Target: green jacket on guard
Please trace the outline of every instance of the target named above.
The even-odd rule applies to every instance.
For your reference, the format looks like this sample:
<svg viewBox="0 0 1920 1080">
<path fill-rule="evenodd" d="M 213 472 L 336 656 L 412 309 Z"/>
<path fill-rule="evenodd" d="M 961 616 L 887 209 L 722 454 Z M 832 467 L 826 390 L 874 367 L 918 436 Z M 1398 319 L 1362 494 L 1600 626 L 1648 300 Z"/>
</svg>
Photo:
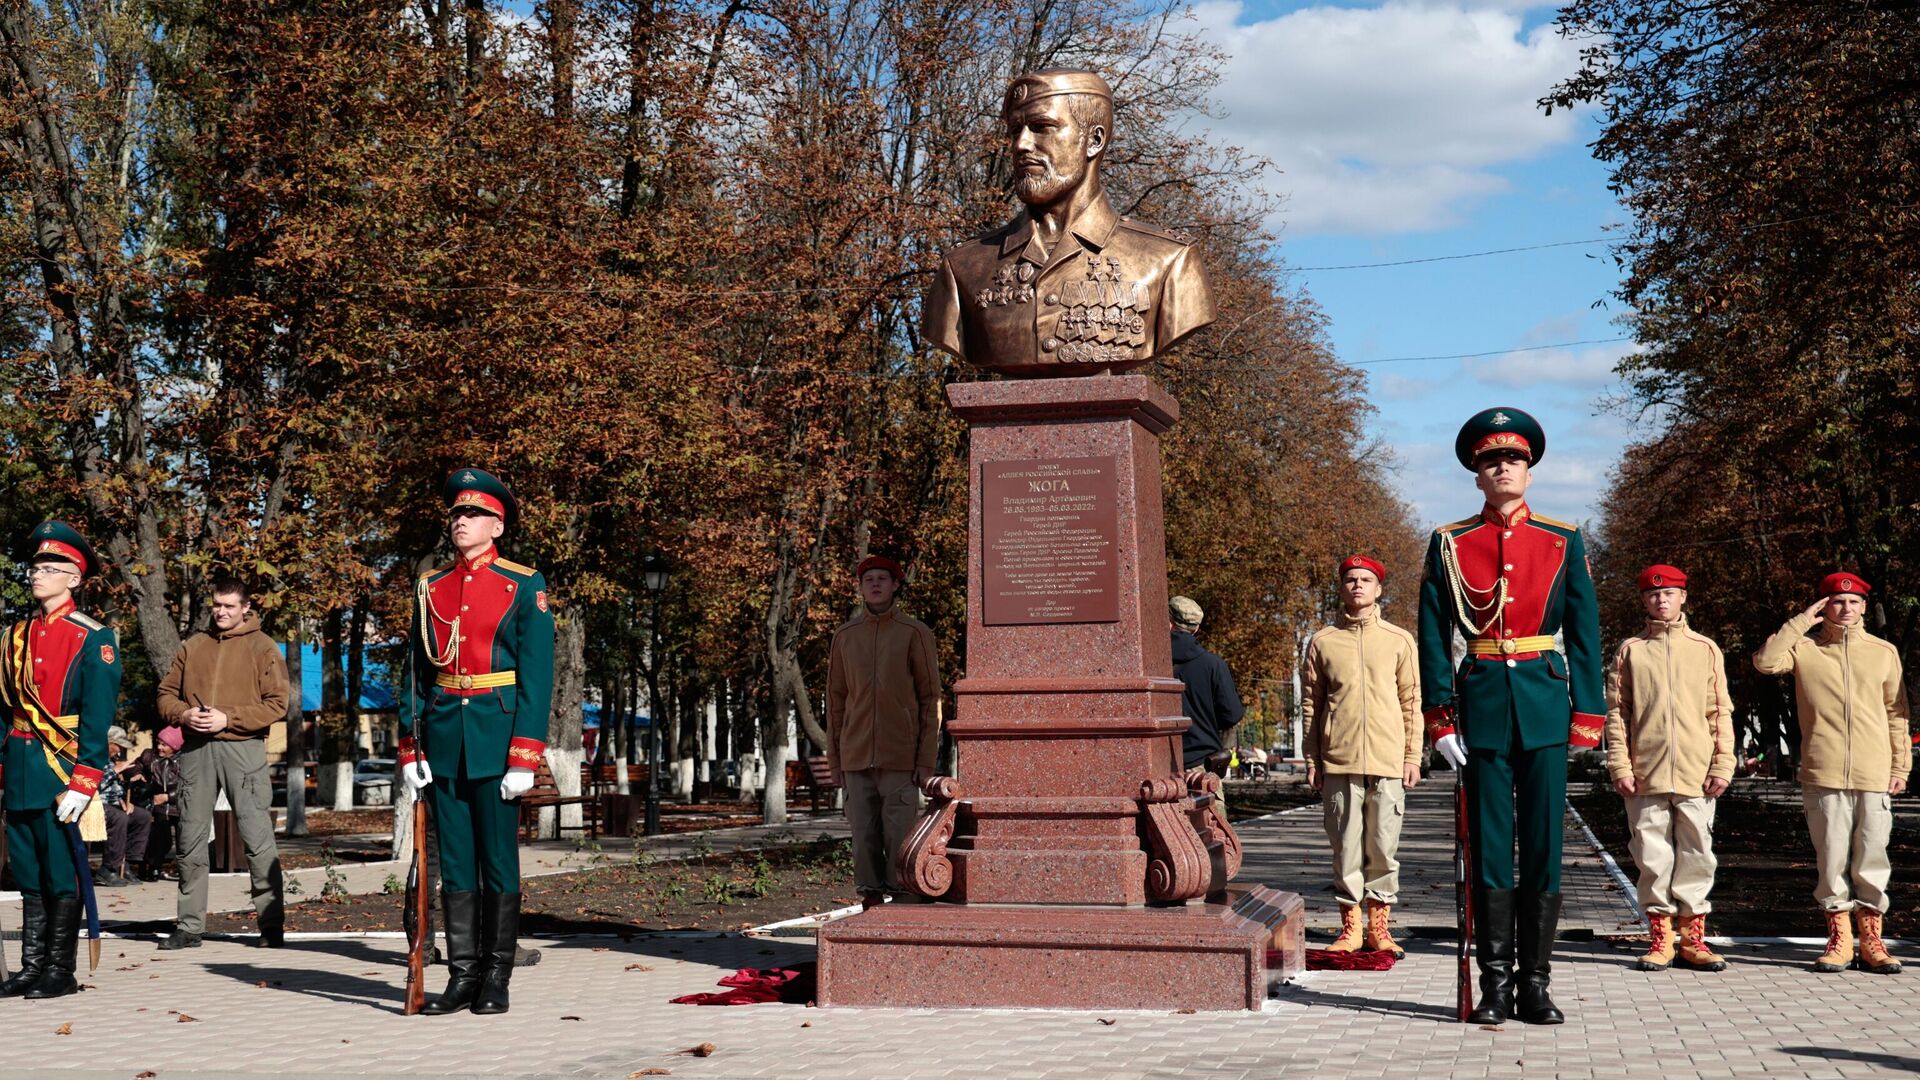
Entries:
<svg viewBox="0 0 1920 1080">
<path fill-rule="evenodd" d="M 1506 750 L 1512 737 L 1510 724 L 1517 724 L 1520 749 L 1532 750 L 1555 745 L 1597 746 L 1606 716 L 1597 605 L 1581 534 L 1574 525 L 1535 515 L 1523 504 L 1505 520 L 1489 506 L 1479 515 L 1436 528 L 1430 543 L 1420 595 L 1419 642 L 1423 710 L 1430 737 L 1435 741 L 1457 731 L 1469 749 Z M 1456 669 L 1451 655 L 1454 629 L 1468 641 L 1468 654 Z M 1554 634 L 1564 636 L 1565 656 L 1555 651 Z"/>
<path fill-rule="evenodd" d="M 492 547 L 472 561 L 459 560 L 420 575 L 416 583 L 405 688 L 400 704 L 402 766 L 423 753 L 435 777 L 498 777 L 511 766 L 537 770 L 542 762 L 552 700 L 555 627 L 543 575 L 533 568 L 504 559 Z"/>
</svg>

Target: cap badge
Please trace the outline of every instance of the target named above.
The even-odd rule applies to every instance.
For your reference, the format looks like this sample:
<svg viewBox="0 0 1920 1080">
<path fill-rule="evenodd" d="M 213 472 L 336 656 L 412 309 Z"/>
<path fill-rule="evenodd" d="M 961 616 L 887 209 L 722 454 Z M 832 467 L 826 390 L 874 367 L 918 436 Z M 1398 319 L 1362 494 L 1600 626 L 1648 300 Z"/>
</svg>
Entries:
<svg viewBox="0 0 1920 1080">
<path fill-rule="evenodd" d="M 1664 581 L 1663 575 L 1655 574 L 1650 579 L 1652 584 L 1657 587 L 1663 585 Z"/>
<path fill-rule="evenodd" d="M 475 478 L 474 474 L 470 471 L 462 473 L 461 482 L 466 483 L 470 483 L 474 482 Z"/>
<path fill-rule="evenodd" d="M 1851 592 L 1854 588 L 1854 584 L 1852 580 L 1844 577 L 1839 583 L 1840 590 L 1844 592 Z"/>
<path fill-rule="evenodd" d="M 50 522 L 42 526 L 41 532 L 43 535 L 49 536 L 54 535 L 55 529 L 53 524 Z"/>
<path fill-rule="evenodd" d="M 1495 426 L 1503 426 L 1511 422 L 1511 418 L 1507 416 L 1504 412 L 1496 412 L 1493 416 L 1489 418 L 1489 423 Z"/>
</svg>

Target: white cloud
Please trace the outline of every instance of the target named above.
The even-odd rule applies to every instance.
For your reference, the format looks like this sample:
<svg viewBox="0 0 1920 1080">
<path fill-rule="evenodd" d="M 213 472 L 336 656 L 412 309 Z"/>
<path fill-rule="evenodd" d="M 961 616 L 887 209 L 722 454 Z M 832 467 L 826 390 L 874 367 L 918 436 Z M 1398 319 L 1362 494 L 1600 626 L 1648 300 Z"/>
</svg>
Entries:
<svg viewBox="0 0 1920 1080">
<path fill-rule="evenodd" d="M 1545 349 L 1518 352 L 1463 362 L 1462 369 L 1482 384 L 1490 387 L 1525 388 L 1553 386 L 1584 390 L 1599 390 L 1616 384 L 1615 368 L 1621 358 L 1635 350 L 1632 345 L 1610 344 L 1601 346 L 1573 349 Z"/>
<path fill-rule="evenodd" d="M 1577 68 L 1577 47 L 1543 25 L 1525 31 L 1520 10 L 1394 0 L 1375 8 L 1313 7 L 1242 26 L 1239 0 L 1205 0 L 1194 9 L 1201 33 L 1229 55 L 1216 99 L 1227 115 L 1209 125 L 1217 137 L 1269 157 L 1284 171 L 1276 185 L 1290 196 L 1279 221 L 1294 232 L 1383 233 L 1442 227 L 1455 222 L 1463 206 L 1508 187 L 1493 167 L 1527 159 L 1576 137 L 1575 117 L 1561 111 L 1546 117 L 1534 104 L 1551 86 Z"/>
</svg>

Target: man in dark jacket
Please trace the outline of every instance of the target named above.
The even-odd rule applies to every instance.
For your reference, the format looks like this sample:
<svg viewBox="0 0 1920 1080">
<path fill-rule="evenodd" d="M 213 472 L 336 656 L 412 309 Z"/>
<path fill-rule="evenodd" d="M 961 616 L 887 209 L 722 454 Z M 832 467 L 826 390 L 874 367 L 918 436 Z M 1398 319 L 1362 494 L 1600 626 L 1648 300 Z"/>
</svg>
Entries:
<svg viewBox="0 0 1920 1080">
<path fill-rule="evenodd" d="M 1175 596 L 1169 601 L 1174 672 L 1184 685 L 1184 710 L 1191 723 L 1183 738 L 1183 760 L 1188 771 L 1202 767 L 1224 778 L 1231 755 L 1225 740 L 1228 732 L 1242 719 L 1245 710 L 1225 661 L 1200 646 L 1195 637 L 1205 613 L 1196 602 L 1184 596 Z"/>
</svg>

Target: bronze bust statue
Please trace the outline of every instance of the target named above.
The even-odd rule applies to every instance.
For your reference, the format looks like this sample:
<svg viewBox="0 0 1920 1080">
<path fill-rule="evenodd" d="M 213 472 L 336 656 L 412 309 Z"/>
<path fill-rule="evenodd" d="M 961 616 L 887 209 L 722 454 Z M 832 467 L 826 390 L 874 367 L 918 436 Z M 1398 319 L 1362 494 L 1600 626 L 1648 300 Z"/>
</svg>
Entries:
<svg viewBox="0 0 1920 1080">
<path fill-rule="evenodd" d="M 1023 212 L 1002 229 L 948 251 L 924 306 L 923 333 L 935 345 L 979 367 L 1016 375 L 1084 375 L 1123 371 L 1145 364 L 1215 317 L 1213 294 L 1191 245 L 1171 233 L 1117 215 L 1104 192 L 1099 171 L 1112 129 L 1112 92 L 1105 80 L 1090 71 L 1047 69 L 1015 78 L 1005 94 L 1002 111 Z"/>
</svg>

